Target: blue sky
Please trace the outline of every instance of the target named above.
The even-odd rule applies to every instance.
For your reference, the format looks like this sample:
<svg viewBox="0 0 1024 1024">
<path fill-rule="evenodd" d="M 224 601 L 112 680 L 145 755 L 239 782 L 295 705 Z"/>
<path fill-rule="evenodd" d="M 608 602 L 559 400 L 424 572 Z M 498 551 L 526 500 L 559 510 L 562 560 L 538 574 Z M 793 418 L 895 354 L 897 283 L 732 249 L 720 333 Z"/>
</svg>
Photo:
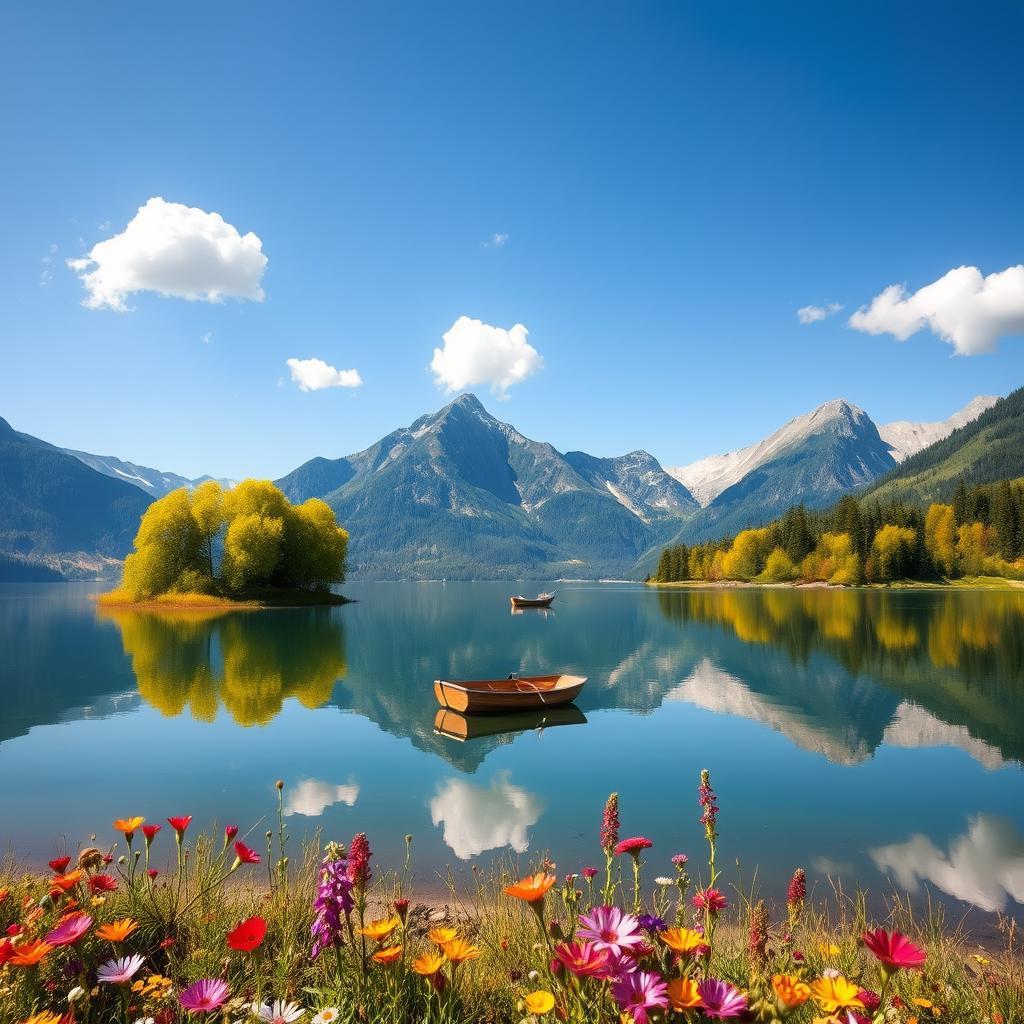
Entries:
<svg viewBox="0 0 1024 1024">
<path fill-rule="evenodd" d="M 279 476 L 313 455 L 347 455 L 447 400 L 429 368 L 434 350 L 462 315 L 506 330 L 523 323 L 536 357 L 500 402 L 483 382 L 473 387 L 489 408 L 531 437 L 604 456 L 646 447 L 668 465 L 744 445 L 820 402 L 842 395 L 879 420 L 943 418 L 978 393 L 1004 394 L 1024 381 L 1024 344 L 1005 336 L 994 352 L 959 356 L 927 326 L 903 341 L 850 328 L 847 318 L 895 283 L 912 293 L 964 264 L 990 276 L 1022 263 L 1024 83 L 1018 69 L 1024 10 L 1018 4 L 477 3 L 339 4 L 9 5 L 0 16 L 0 88 L 3 92 L 5 230 L 0 238 L 0 417 L 47 440 L 187 474 Z M 144 290 L 124 296 L 125 312 L 82 306 L 90 291 L 67 263 L 122 232 L 152 197 L 211 213 L 260 240 L 263 300 L 189 301 Z M 285 361 L 312 358 L 357 372 L 362 386 L 300 390 Z M 953 299 L 935 314 L 955 320 L 963 349 L 985 347 L 981 328 Z M 1004 279 L 1001 293 L 1003 330 L 1020 333 L 1018 282 Z M 877 312 L 878 330 L 931 310 L 924 306 Z M 843 311 L 807 326 L 796 309 L 838 303 Z"/>
</svg>

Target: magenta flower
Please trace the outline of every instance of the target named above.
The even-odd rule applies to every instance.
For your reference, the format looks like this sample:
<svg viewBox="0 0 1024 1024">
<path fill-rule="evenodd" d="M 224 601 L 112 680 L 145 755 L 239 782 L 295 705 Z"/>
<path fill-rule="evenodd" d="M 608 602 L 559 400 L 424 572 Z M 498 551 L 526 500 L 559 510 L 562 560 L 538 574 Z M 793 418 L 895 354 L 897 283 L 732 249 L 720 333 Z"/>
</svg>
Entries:
<svg viewBox="0 0 1024 1024">
<path fill-rule="evenodd" d="M 620 824 L 618 809 L 618 793 L 612 793 L 608 798 L 603 814 L 600 836 L 601 846 L 605 853 L 610 855 L 618 840 Z"/>
<path fill-rule="evenodd" d="M 636 958 L 632 955 L 633 951 L 619 950 L 604 950 L 608 957 L 606 964 L 600 976 L 614 981 L 628 974 L 635 973 L 639 968 Z"/>
<path fill-rule="evenodd" d="M 734 986 L 724 981 L 713 979 L 707 979 L 698 983 L 697 990 L 701 999 L 702 1009 L 705 1015 L 711 1018 L 725 1019 L 738 1016 L 746 1010 L 746 996 Z"/>
<path fill-rule="evenodd" d="M 647 1011 L 653 1009 L 666 1009 L 669 1003 L 666 983 L 657 975 L 643 971 L 624 975 L 612 985 L 612 994 L 621 1009 L 629 1013 L 636 1024 L 647 1024 Z"/>
<path fill-rule="evenodd" d="M 84 913 L 75 913 L 68 916 L 45 936 L 45 941 L 53 946 L 61 946 L 74 944 L 88 931 L 93 922 L 92 917 Z"/>
<path fill-rule="evenodd" d="M 692 904 L 696 910 L 707 910 L 714 914 L 716 914 L 727 907 L 727 899 L 718 889 L 709 889 L 698 891 L 692 898 Z"/>
<path fill-rule="evenodd" d="M 372 854 L 366 834 L 361 832 L 353 837 L 349 850 L 348 865 L 348 875 L 358 889 L 365 889 L 373 876 L 370 867 L 370 859 Z"/>
<path fill-rule="evenodd" d="M 672 856 L 671 860 L 674 865 L 678 867 L 682 867 L 688 863 L 688 856 L 685 854 L 677 854 Z"/>
<path fill-rule="evenodd" d="M 124 958 L 110 960 L 99 967 L 97 974 L 98 981 L 102 983 L 121 984 L 126 983 L 131 980 L 134 975 L 144 963 L 144 957 L 137 954 Z"/>
<path fill-rule="evenodd" d="M 554 950 L 555 956 L 560 963 L 573 974 L 579 977 L 597 976 L 602 975 L 609 961 L 609 951 L 605 949 L 599 949 L 593 944 L 589 942 L 573 942 L 558 944 Z"/>
<path fill-rule="evenodd" d="M 221 979 L 203 979 L 193 983 L 180 993 L 179 1000 L 182 1007 L 189 1012 L 209 1012 L 217 1009 L 226 1001 L 228 994 L 228 987 L 227 982 Z"/>
<path fill-rule="evenodd" d="M 582 926 L 577 931 L 577 937 L 591 941 L 599 949 L 606 949 L 613 952 L 618 952 L 643 943 L 643 935 L 637 918 L 615 907 L 607 906 L 599 906 L 592 909 L 588 914 L 578 916 Z"/>
<path fill-rule="evenodd" d="M 897 930 L 888 932 L 880 927 L 873 931 L 865 931 L 862 936 L 862 940 L 871 953 L 889 970 L 906 969 L 920 969 L 927 959 L 925 952 Z"/>
<path fill-rule="evenodd" d="M 617 856 L 627 853 L 633 856 L 638 856 L 642 850 L 651 848 L 654 844 L 644 837 L 639 837 L 626 838 L 616 844 L 613 852 Z"/>
<path fill-rule="evenodd" d="M 595 867 L 586 867 L 582 869 L 581 873 L 584 878 L 591 881 L 598 873 L 598 869 Z"/>
</svg>

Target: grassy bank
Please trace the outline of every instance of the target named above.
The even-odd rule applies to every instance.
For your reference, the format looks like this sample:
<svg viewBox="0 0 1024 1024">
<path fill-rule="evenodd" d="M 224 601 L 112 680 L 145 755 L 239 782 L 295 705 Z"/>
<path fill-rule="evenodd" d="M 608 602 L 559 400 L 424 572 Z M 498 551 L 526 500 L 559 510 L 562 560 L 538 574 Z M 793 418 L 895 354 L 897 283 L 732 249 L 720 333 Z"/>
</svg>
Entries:
<svg viewBox="0 0 1024 1024">
<path fill-rule="evenodd" d="M 107 608 L 168 611 L 173 610 L 253 610 L 277 608 L 335 606 L 349 603 L 349 599 L 333 592 L 269 589 L 247 591 L 232 597 L 199 593 L 168 593 L 144 600 L 134 600 L 122 590 L 118 589 L 96 596 L 97 605 Z"/>
<path fill-rule="evenodd" d="M 381 872 L 362 833 L 345 847 L 332 843 L 291 850 L 279 797 L 277 828 L 256 838 L 231 828 L 212 836 L 196 836 L 187 817 L 150 825 L 137 818 L 116 821 L 93 846 L 52 861 L 47 875 L 5 866 L 0 881 L 0 1020 L 35 1024 L 197 1020 L 322 1024 L 340 1021 L 374 1024 L 551 1021 L 608 1024 L 735 1018 L 765 1021 L 919 1024 L 924 1021 L 1018 1023 L 1024 1010 L 1024 980 L 1013 928 L 1007 924 L 1000 949 L 979 949 L 934 913 L 920 919 L 901 901 L 891 903 L 882 933 L 867 918 L 864 897 L 835 894 L 826 904 L 807 899 L 802 870 L 794 872 L 784 906 L 770 907 L 753 892 L 730 891 L 718 868 L 718 805 L 706 775 L 699 790 L 709 857 L 698 869 L 683 856 L 653 850 L 642 837 L 620 840 L 618 799 L 611 797 L 596 833 L 594 868 L 537 860 L 534 873 L 520 880 L 500 867 L 488 874 L 474 868 L 472 891 L 462 894 L 452 882 L 445 909 L 419 904 L 411 884 L 411 836 L 404 865 Z"/>
</svg>

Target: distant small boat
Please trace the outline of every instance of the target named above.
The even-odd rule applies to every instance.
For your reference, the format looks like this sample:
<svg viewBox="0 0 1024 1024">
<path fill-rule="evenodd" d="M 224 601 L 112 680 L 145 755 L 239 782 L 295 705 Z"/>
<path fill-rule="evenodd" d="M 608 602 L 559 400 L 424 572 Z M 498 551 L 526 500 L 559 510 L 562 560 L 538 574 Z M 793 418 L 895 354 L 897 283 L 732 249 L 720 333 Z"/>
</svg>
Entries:
<svg viewBox="0 0 1024 1024">
<path fill-rule="evenodd" d="M 556 675 L 525 677 L 511 676 L 505 679 L 462 681 L 436 680 L 434 686 L 436 698 L 441 706 L 458 712 L 479 713 L 550 707 L 567 704 L 576 698 L 586 682 L 586 677 L 562 674 Z"/>
<path fill-rule="evenodd" d="M 537 730 L 566 725 L 586 724 L 587 718 L 573 703 L 544 709 L 534 709 L 486 715 L 467 716 L 444 707 L 437 711 L 434 722 L 434 732 L 460 742 L 488 736 L 513 734 L 529 730 Z"/>
<path fill-rule="evenodd" d="M 550 607 L 555 597 L 555 593 L 544 593 L 532 598 L 528 598 L 517 595 L 510 598 L 511 603 L 513 608 L 545 608 Z"/>
</svg>

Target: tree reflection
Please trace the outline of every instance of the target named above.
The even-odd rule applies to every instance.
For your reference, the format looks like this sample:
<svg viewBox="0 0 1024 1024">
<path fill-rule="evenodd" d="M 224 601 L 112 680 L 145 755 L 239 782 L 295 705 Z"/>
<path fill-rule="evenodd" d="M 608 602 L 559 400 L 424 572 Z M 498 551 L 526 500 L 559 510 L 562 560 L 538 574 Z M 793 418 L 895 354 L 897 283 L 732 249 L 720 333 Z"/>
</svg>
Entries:
<svg viewBox="0 0 1024 1024">
<path fill-rule="evenodd" d="M 258 612 L 135 611 L 120 609 L 106 609 L 100 613 L 118 626 L 125 653 L 130 657 L 140 696 L 168 717 L 179 716 L 187 706 L 195 719 L 212 722 L 222 704 L 239 726 L 266 725 L 280 712 L 286 698 L 293 697 L 309 709 L 321 706 L 330 699 L 335 684 L 347 671 L 343 626 L 329 607 Z"/>
</svg>

